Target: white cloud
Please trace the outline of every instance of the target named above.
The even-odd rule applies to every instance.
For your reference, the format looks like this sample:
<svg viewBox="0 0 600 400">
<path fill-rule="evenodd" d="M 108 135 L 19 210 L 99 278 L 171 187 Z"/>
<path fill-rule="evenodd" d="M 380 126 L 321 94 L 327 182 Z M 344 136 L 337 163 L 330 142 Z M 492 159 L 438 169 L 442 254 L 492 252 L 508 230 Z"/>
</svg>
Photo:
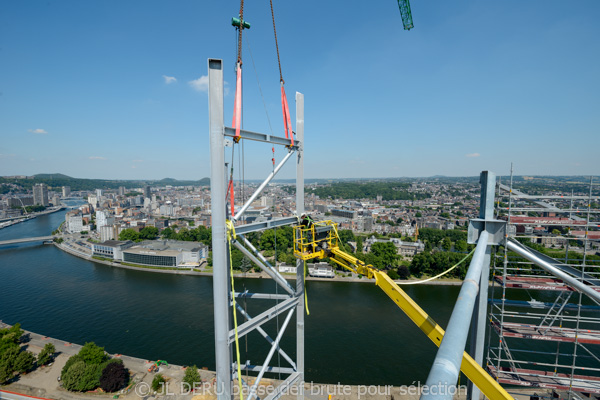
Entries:
<svg viewBox="0 0 600 400">
<path fill-rule="evenodd" d="M 106 158 L 105 157 L 97 156 L 90 156 L 89 159 L 92 160 L 106 160 Z"/>
<path fill-rule="evenodd" d="M 189 85 L 195 90 L 201 92 L 207 92 L 208 90 L 208 76 L 206 75 L 207 76 L 202 76 L 199 78 L 188 82 Z"/>
<path fill-rule="evenodd" d="M 480 157 L 480 153 L 469 153 L 471 154 L 466 154 L 466 157 L 471 158 L 473 158 Z"/>
<path fill-rule="evenodd" d="M 29 132 L 36 134 L 47 134 L 48 132 L 46 130 L 38 128 L 39 129 L 29 129 Z"/>
<path fill-rule="evenodd" d="M 165 84 L 177 83 L 177 79 L 174 77 L 163 75 L 161 76 L 165 79 Z"/>
</svg>

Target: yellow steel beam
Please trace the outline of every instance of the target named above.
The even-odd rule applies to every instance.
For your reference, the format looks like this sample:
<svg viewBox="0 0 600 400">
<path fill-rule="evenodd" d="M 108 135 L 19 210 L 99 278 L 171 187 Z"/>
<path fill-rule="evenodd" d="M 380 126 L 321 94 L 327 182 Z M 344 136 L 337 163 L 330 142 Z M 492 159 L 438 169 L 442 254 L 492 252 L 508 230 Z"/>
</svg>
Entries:
<svg viewBox="0 0 600 400">
<path fill-rule="evenodd" d="M 380 287 L 398 306 L 439 348 L 445 332 L 422 308 L 421 308 L 385 273 L 375 270 L 371 270 L 376 280 L 376 285 Z M 483 392 L 485 396 L 492 400 L 514 400 L 514 398 L 478 364 L 471 356 L 464 352 L 460 370 Z"/>
<path fill-rule="evenodd" d="M 319 224 L 333 225 L 336 235 L 330 235 L 327 239 L 330 259 L 346 269 L 375 279 L 377 284 L 416 325 L 439 347 L 444 336 L 445 331 L 386 274 L 365 263 L 353 256 L 339 249 L 338 245 L 339 241 L 335 224 L 330 221 L 324 221 Z M 488 398 L 492 400 L 514 400 L 514 398 L 478 364 L 464 351 L 461 366 L 461 370 L 484 394 Z M 298 243 L 298 249 L 294 249 L 297 256 L 304 251 L 304 255 L 311 252 L 306 249 L 319 244 L 311 240 L 307 243 Z M 322 250 L 311 254 L 310 258 L 324 258 L 327 254 Z M 311 233 L 314 239 L 314 227 Z"/>
</svg>

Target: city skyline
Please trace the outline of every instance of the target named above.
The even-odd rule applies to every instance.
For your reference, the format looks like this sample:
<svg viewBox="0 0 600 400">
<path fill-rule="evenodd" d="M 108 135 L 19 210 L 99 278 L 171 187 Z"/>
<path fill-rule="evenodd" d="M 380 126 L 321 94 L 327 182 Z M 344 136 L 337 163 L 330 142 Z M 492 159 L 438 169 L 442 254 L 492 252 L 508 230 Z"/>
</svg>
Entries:
<svg viewBox="0 0 600 400">
<path fill-rule="evenodd" d="M 594 150 L 598 142 L 600 79 L 594 69 L 598 62 L 600 28 L 594 20 L 600 5 L 592 1 L 578 2 L 575 8 L 556 1 L 523 3 L 512 1 L 500 4 L 458 3 L 412 4 L 415 29 L 403 32 L 396 1 L 339 6 L 308 1 L 301 4 L 274 3 L 284 80 L 294 122 L 294 91 L 304 92 L 306 105 L 306 178 L 367 178 L 451 176 L 477 176 L 482 169 L 508 176 L 513 161 L 516 175 L 600 175 Z M 185 0 L 168 6 L 155 1 L 117 4 L 67 1 L 55 4 L 7 2 L 0 5 L 0 46 L 5 60 L 0 85 L 0 108 L 4 111 L 0 123 L 0 167 L 5 175 L 30 175 L 55 172 L 78 178 L 138 180 L 161 179 L 198 180 L 209 176 L 207 81 L 207 58 L 223 58 L 225 67 L 225 123 L 231 120 L 234 87 L 235 33 L 229 19 L 238 13 L 239 3 L 200 4 Z M 253 27 L 244 33 L 244 128 L 283 136 L 277 65 L 269 7 L 267 3 L 245 7 L 245 17 Z M 246 179 L 261 179 L 271 168 L 271 151 L 245 144 Z M 285 168 L 278 178 L 292 178 L 292 168 Z M 266 105 L 257 87 L 257 73 Z"/>
</svg>

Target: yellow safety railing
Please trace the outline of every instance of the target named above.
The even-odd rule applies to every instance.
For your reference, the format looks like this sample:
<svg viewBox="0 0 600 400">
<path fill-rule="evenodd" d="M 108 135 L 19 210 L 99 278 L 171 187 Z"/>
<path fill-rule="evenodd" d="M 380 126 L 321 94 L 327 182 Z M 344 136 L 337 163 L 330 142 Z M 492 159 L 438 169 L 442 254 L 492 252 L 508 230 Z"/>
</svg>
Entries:
<svg viewBox="0 0 600 400">
<path fill-rule="evenodd" d="M 295 257 L 305 261 L 310 259 L 327 257 L 326 255 L 325 248 L 332 248 L 338 246 L 338 237 L 336 229 L 336 224 L 329 220 L 326 221 L 312 222 L 308 225 L 299 225 L 294 227 L 294 253 Z"/>
</svg>

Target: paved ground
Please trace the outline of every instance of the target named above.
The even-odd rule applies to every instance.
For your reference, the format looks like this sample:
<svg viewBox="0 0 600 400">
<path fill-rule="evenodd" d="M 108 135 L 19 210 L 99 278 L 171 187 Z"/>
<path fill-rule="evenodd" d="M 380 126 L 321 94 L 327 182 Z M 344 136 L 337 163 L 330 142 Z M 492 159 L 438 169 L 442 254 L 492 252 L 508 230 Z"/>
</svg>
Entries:
<svg viewBox="0 0 600 400">
<path fill-rule="evenodd" d="M 58 378 L 63 367 L 69 357 L 75 354 L 81 349 L 80 345 L 69 343 L 56 339 L 46 337 L 26 331 L 27 338 L 25 345 L 26 349 L 37 354 L 47 342 L 53 343 L 59 354 L 54 363 L 21 376 L 18 381 L 4 386 L 0 386 L 0 400 L 32 400 L 18 395 L 33 396 L 46 399 L 67 400 L 94 399 L 113 399 L 116 394 L 90 393 L 72 393 L 61 388 Z M 132 375 L 132 386 L 117 393 L 119 399 L 144 400 L 211 400 L 216 398 L 213 385 L 215 373 L 211 371 L 199 370 L 202 380 L 198 391 L 194 393 L 180 383 L 185 370 L 178 365 L 161 366 L 160 371 L 169 381 L 164 393 L 153 393 L 149 388 L 155 374 L 148 372 L 151 361 L 117 354 L 111 356 L 121 358 Z M 415 387 L 328 385 L 305 383 L 304 398 L 311 400 L 400 400 L 418 400 L 420 396 Z M 529 395 L 534 392 L 541 393 L 540 389 L 518 389 L 510 392 L 518 400 L 529 400 Z M 277 381 L 263 380 L 259 386 L 262 399 L 272 390 Z M 292 391 L 280 398 L 286 400 L 297 400 L 297 391 Z M 462 400 L 466 398 L 463 390 L 455 399 Z M 13 392 L 18 394 L 4 393 L 3 390 Z M 249 385 L 254 382 L 250 378 Z"/>
</svg>

